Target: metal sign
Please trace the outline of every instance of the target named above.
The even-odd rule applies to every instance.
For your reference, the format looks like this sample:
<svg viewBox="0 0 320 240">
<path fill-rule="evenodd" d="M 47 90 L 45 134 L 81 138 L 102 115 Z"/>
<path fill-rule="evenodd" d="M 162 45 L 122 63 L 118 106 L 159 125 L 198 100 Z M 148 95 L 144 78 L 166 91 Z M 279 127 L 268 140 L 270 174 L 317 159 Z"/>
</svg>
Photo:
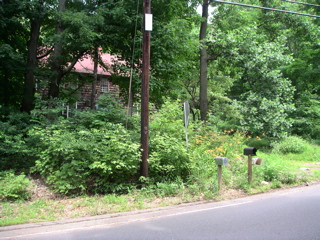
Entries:
<svg viewBox="0 0 320 240">
<path fill-rule="evenodd" d="M 188 101 L 185 101 L 184 104 L 184 120 L 185 128 L 188 128 L 189 120 L 190 110 L 190 106 Z"/>
<path fill-rule="evenodd" d="M 145 31 L 152 31 L 153 29 L 153 15 L 151 14 L 145 14 Z"/>
</svg>

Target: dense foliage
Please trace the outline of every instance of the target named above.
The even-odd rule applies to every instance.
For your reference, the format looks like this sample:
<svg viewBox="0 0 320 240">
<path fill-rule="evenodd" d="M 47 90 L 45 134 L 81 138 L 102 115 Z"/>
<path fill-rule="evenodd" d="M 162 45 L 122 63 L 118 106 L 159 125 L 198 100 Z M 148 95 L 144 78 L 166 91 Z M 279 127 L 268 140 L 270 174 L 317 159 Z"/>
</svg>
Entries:
<svg viewBox="0 0 320 240">
<path fill-rule="evenodd" d="M 186 184 L 192 189 L 202 188 L 207 192 L 217 190 L 217 183 L 210 180 L 216 172 L 214 165 L 214 156 L 227 156 L 230 160 L 230 165 L 225 173 L 227 186 L 244 187 L 243 176 L 245 169 L 245 161 L 240 150 L 247 145 L 283 154 L 304 152 L 307 144 L 303 139 L 318 144 L 320 140 L 319 115 L 319 21 L 313 18 L 197 0 L 153 0 L 154 29 L 151 34 L 150 107 L 153 111 L 150 117 L 149 179 L 139 179 L 140 156 L 139 125 L 137 116 L 127 116 L 121 102 L 128 102 L 129 80 L 131 80 L 133 101 L 138 107 L 141 101 L 141 56 L 142 32 L 140 28 L 142 17 L 142 2 L 105 0 L 75 1 L 61 0 L 57 1 L 1 0 L 0 6 L 0 145 L 1 171 L 13 170 L 20 176 L 20 172 L 40 174 L 55 191 L 66 194 L 125 192 L 136 186 L 142 187 L 146 184 L 166 188 L 167 183 L 180 188 Z M 75 63 L 82 58 L 95 55 L 98 46 L 103 52 L 118 55 L 122 64 L 116 62 L 104 68 L 113 69 L 112 82 L 120 87 L 120 101 L 106 94 L 97 100 L 91 100 L 91 106 L 98 105 L 98 110 L 80 109 L 72 111 L 68 117 L 63 115 L 64 105 L 75 103 L 81 94 L 73 87 L 93 84 L 94 78 L 77 76 L 71 73 Z M 201 105 L 199 83 L 199 53 L 200 45 L 206 50 L 207 97 L 208 111 L 205 121 L 199 121 Z M 259 169 L 259 180 L 286 182 L 296 181 L 291 175 L 284 177 L 279 169 L 270 163 Z M 287 1 L 260 1 L 263 6 L 316 14 L 320 11 L 312 6 L 306 8 Z M 204 2 L 209 2 L 213 7 L 205 38 L 199 43 L 199 29 L 204 20 L 196 11 L 196 7 Z M 182 103 L 185 99 L 189 101 L 191 108 L 190 125 L 187 134 L 183 121 Z M 3 178 L 12 178 L 11 173 L 4 172 Z M 259 4 L 259 1 L 245 0 L 248 4 Z"/>
<path fill-rule="evenodd" d="M 47 183 L 51 185 L 58 191 L 62 193 L 77 193 L 98 192 L 102 193 L 115 191 L 120 192 L 128 188 L 128 184 L 138 171 L 140 155 L 139 152 L 139 144 L 135 143 L 125 129 L 120 125 L 109 123 L 103 125 L 98 128 L 87 129 L 82 127 L 69 126 L 73 123 L 67 122 L 58 125 L 54 125 L 45 129 L 35 129 L 30 132 L 30 135 L 39 139 L 38 143 L 35 147 L 38 158 L 33 171 L 38 172 L 47 179 Z"/>
<path fill-rule="evenodd" d="M 35 114 L 28 121 L 37 123 L 24 132 L 24 136 L 15 137 L 7 133 L 1 144 L 7 147 L 9 143 L 16 148 L 2 148 L 1 153 L 3 161 L 2 170 L 15 169 L 18 173 L 23 171 L 35 176 L 40 176 L 56 192 L 63 194 L 128 193 L 142 184 L 159 190 L 158 194 L 174 194 L 174 187 L 187 186 L 190 191 L 197 189 L 203 192 L 212 193 L 218 191 L 218 184 L 216 178 L 217 172 L 215 157 L 219 156 L 228 157 L 229 163 L 224 172 L 224 182 L 226 186 L 233 188 L 243 188 L 247 186 L 246 176 L 247 172 L 246 158 L 243 154 L 243 148 L 248 145 L 262 147 L 270 147 L 267 143 L 258 136 L 247 136 L 243 132 L 232 130 L 221 132 L 215 127 L 206 125 L 198 121 L 190 121 L 188 130 L 184 128 L 182 105 L 181 101 L 171 101 L 167 98 L 161 110 L 151 113 L 150 134 L 149 179 L 139 178 L 141 156 L 139 140 L 138 122 L 135 116 L 130 121 L 130 127 L 126 128 L 124 122 L 125 114 L 119 124 L 110 121 L 120 119 L 116 117 L 108 120 L 109 112 L 105 109 L 75 113 L 75 117 L 66 119 L 57 117 L 53 123 L 39 124 L 39 115 Z M 256 181 L 276 181 L 275 187 L 282 183 L 293 183 L 300 180 L 295 174 L 289 176 L 293 178 L 288 180 L 288 176 L 270 162 L 267 162 L 256 171 Z M 289 137 L 273 145 L 273 154 L 303 153 L 309 146 L 306 141 L 298 137 Z M 16 180 L 13 171 L 8 172 L 4 171 L 3 178 L 19 182 L 16 188 L 9 189 L 3 192 L 3 199 L 26 199 L 28 195 L 24 195 L 28 186 L 28 180 L 24 181 L 24 175 L 18 175 Z M 112 109 L 114 113 L 123 111 L 120 107 Z M 13 117 L 17 118 L 17 114 L 12 113 L 9 119 Z M 4 186 L 8 186 L 7 180 L 3 180 Z M 20 114 L 21 120 L 28 115 Z M 7 130 L 12 126 L 7 122 Z"/>
</svg>

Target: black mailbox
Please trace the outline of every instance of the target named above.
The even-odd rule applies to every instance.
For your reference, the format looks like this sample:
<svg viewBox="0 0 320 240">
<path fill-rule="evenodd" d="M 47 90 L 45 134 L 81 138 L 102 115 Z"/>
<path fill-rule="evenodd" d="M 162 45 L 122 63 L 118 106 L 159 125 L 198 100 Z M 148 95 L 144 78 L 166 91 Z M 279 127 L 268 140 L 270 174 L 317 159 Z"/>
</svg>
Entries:
<svg viewBox="0 0 320 240">
<path fill-rule="evenodd" d="M 244 148 L 244 155 L 249 156 L 256 156 L 257 149 L 255 148 Z"/>
</svg>

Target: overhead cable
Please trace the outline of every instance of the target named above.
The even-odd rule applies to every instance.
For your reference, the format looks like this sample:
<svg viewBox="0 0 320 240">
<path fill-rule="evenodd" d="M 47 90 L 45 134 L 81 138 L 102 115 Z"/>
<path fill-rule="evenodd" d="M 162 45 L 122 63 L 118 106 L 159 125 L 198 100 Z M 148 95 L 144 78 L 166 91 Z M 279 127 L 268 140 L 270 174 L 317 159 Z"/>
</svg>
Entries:
<svg viewBox="0 0 320 240">
<path fill-rule="evenodd" d="M 251 5 L 239 3 L 226 1 L 218 0 L 211 0 L 211 2 L 223 3 L 225 4 L 236 5 L 246 7 L 262 9 L 266 10 L 275 11 L 286 13 L 305 16 L 311 17 L 320 18 L 320 16 L 318 15 L 314 15 L 302 13 L 290 11 L 279 9 L 266 7 Z"/>
<path fill-rule="evenodd" d="M 135 27 L 133 40 L 132 53 L 131 63 L 130 70 L 129 88 L 128 105 L 126 120 L 126 129 L 128 126 L 128 121 L 129 115 L 133 114 L 132 113 L 132 104 L 133 99 L 132 94 L 132 80 L 134 61 L 135 47 L 136 41 L 137 25 L 138 21 L 139 5 L 139 0 L 137 0 L 136 18 L 135 21 Z"/>
<path fill-rule="evenodd" d="M 280 0 L 282 1 L 292 3 L 300 4 L 309 6 L 320 7 L 320 5 L 303 2 L 300 2 L 288 0 Z"/>
</svg>

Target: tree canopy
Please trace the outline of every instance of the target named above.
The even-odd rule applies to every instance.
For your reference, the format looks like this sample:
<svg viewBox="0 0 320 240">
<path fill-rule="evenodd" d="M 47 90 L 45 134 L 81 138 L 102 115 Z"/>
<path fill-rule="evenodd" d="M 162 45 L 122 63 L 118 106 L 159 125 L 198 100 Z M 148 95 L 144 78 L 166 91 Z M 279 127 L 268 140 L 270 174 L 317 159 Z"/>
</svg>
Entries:
<svg viewBox="0 0 320 240">
<path fill-rule="evenodd" d="M 194 118 L 200 118 L 222 128 L 235 128 L 254 134 L 262 133 L 275 139 L 291 134 L 303 135 L 314 138 L 318 137 L 319 68 L 319 19 L 260 9 L 229 5 L 212 1 L 186 0 L 153 0 L 151 5 L 154 18 L 154 25 L 151 37 L 151 58 L 150 101 L 159 107 L 166 97 L 170 97 L 190 101 Z M 73 77 L 70 73 L 77 61 L 88 55 L 93 55 L 98 46 L 106 53 L 117 55 L 120 61 L 124 61 L 126 65 L 120 65 L 116 62 L 111 66 L 106 66 L 114 69 L 113 82 L 119 86 L 123 99 L 127 99 L 130 78 L 127 73 L 132 70 L 132 89 L 135 102 L 139 103 L 141 79 L 142 1 L 98 0 L 61 0 L 57 1 L 45 0 L 2 0 L 0 4 L 0 74 L 1 78 L 0 95 L 0 105 L 29 112 L 34 108 L 35 93 L 40 87 L 48 89 L 48 94 L 43 99 L 67 97 L 62 84 L 83 81 Z M 242 3 L 318 15 L 320 8 L 316 6 L 308 6 L 291 2 L 270 0 L 266 1 L 247 0 Z M 195 11 L 199 5 L 204 6 L 210 5 L 208 19 Z M 207 23 L 200 36 L 200 25 Z M 200 50 L 205 51 L 200 62 Z M 211 117 L 206 120 L 204 113 Z M 313 0 L 307 1 L 316 4 Z"/>
</svg>

